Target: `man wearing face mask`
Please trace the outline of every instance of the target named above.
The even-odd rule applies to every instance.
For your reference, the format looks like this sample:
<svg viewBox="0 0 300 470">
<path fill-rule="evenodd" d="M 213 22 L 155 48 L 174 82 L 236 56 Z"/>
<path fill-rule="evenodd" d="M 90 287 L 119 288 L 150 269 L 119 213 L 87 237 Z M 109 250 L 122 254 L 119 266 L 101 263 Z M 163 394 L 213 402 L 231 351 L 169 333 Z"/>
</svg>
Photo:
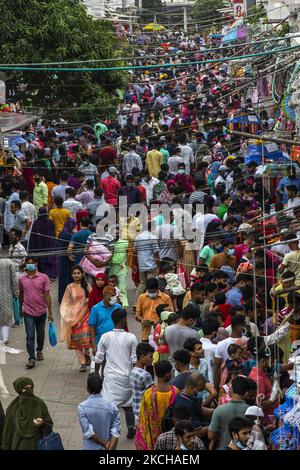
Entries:
<svg viewBox="0 0 300 470">
<path fill-rule="evenodd" d="M 236 259 L 234 255 L 234 243 L 230 240 L 224 240 L 223 245 L 224 251 L 213 256 L 211 260 L 210 265 L 209 267 L 211 272 L 215 271 L 216 269 L 220 269 L 224 266 L 229 266 L 235 270 L 236 268 L 236 263 L 237 265 Z"/>
<path fill-rule="evenodd" d="M 110 402 L 114 402 L 118 407 L 124 408 L 127 427 L 128 431 L 127 438 L 132 439 L 135 434 L 135 421 L 132 406 L 132 391 L 130 381 L 130 374 L 137 360 L 136 355 L 137 340 L 134 334 L 126 332 L 127 326 L 127 312 L 118 306 L 112 313 L 111 318 L 113 325 L 113 330 L 102 335 L 98 345 L 95 361 L 96 365 L 94 369 L 98 372 L 105 359 L 103 390 L 103 398 Z"/>
<path fill-rule="evenodd" d="M 41 361 L 44 360 L 43 351 L 45 336 L 45 325 L 48 310 L 48 320 L 53 321 L 51 300 L 50 293 L 51 285 L 48 276 L 37 271 L 38 259 L 30 256 L 25 259 L 26 267 L 26 272 L 20 276 L 19 283 L 19 287 L 20 293 L 19 297 L 20 305 L 20 316 L 24 318 L 26 334 L 26 345 L 29 358 L 26 368 L 31 369 L 35 366 L 35 360 Z M 37 335 L 37 347 L 35 355 L 35 330 Z"/>
<path fill-rule="evenodd" d="M 237 416 L 232 419 L 228 425 L 229 429 L 229 433 L 231 438 L 231 440 L 227 448 L 222 450 L 245 450 L 247 446 L 248 441 L 250 437 L 253 426 L 252 422 L 249 418 L 245 417 L 241 417 Z"/>
<path fill-rule="evenodd" d="M 227 273 L 221 270 L 218 270 L 214 272 L 212 277 L 212 281 L 217 285 L 218 291 L 221 291 L 225 293 L 230 290 L 231 286 L 231 285 L 229 281 L 229 277 Z"/>
<path fill-rule="evenodd" d="M 38 173 L 34 173 L 34 178 L 35 184 L 33 192 L 33 203 L 37 210 L 42 207 L 48 207 L 48 188 L 46 184 Z"/>
<path fill-rule="evenodd" d="M 122 197 L 126 197 L 127 198 L 126 202 L 127 206 L 134 204 L 140 203 L 141 201 L 140 191 L 135 187 L 134 180 L 134 176 L 130 174 L 126 176 L 126 185 L 121 187 L 118 193 L 119 203 L 119 207 L 120 207 L 125 204 L 121 202 L 120 198 Z"/>
<path fill-rule="evenodd" d="M 160 291 L 158 287 L 158 280 L 155 278 L 151 278 L 146 281 L 146 293 L 140 295 L 137 302 L 136 313 L 136 320 L 141 323 L 141 341 L 148 341 L 151 330 L 160 320 L 160 319 L 156 311 L 156 309 L 159 305 L 163 304 L 167 305 L 166 310 L 167 308 L 171 311 L 175 310 L 170 296 Z"/>
<path fill-rule="evenodd" d="M 203 380 L 201 376 L 197 371 L 188 376 L 184 389 L 176 396 L 174 404 L 174 408 L 180 407 L 185 407 L 190 411 L 192 418 L 191 422 L 194 427 L 197 428 L 201 427 L 201 434 L 198 433 L 199 437 L 203 437 L 207 434 L 206 419 L 212 417 L 213 409 L 206 408 L 202 406 L 202 400 L 198 398 L 198 394 L 201 388 L 200 382 Z"/>
<path fill-rule="evenodd" d="M 86 180 L 91 180 L 98 185 L 99 185 L 99 176 L 97 167 L 90 162 L 89 157 L 87 154 L 82 154 L 81 159 L 82 163 L 79 165 L 78 170 L 79 171 L 85 175 Z"/>
<path fill-rule="evenodd" d="M 92 335 L 94 346 L 94 355 L 96 352 L 97 346 L 103 334 L 113 330 L 114 326 L 112 319 L 112 313 L 117 309 L 121 308 L 121 305 L 117 303 L 117 298 L 116 289 L 110 286 L 106 286 L 103 290 L 103 300 L 101 301 L 93 307 L 92 307 L 89 318 L 88 323 L 91 328 Z"/>
<path fill-rule="evenodd" d="M 215 187 L 216 189 L 219 184 L 225 184 L 226 187 L 226 180 L 228 173 L 228 169 L 225 165 L 221 165 L 219 168 L 219 176 L 216 178 L 215 183 Z"/>
<path fill-rule="evenodd" d="M 236 277 L 236 281 L 235 286 L 232 287 L 226 294 L 226 301 L 233 307 L 237 307 L 241 306 L 242 301 L 243 297 L 242 290 L 245 286 L 248 280 L 249 280 L 249 276 L 246 274 L 241 273 Z"/>
</svg>

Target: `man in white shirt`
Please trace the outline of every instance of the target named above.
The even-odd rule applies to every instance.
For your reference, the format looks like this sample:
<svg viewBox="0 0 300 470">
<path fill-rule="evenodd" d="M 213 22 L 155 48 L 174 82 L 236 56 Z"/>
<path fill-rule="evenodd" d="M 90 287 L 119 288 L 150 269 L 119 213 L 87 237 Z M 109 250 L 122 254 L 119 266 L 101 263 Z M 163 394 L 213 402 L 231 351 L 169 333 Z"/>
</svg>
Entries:
<svg viewBox="0 0 300 470">
<path fill-rule="evenodd" d="M 143 178 L 141 182 L 141 184 L 146 190 L 147 204 L 149 205 L 151 200 L 153 199 L 153 190 L 154 186 L 160 182 L 158 178 L 153 177 L 149 174 L 148 170 L 143 170 Z"/>
<path fill-rule="evenodd" d="M 209 318 L 203 322 L 202 326 L 202 330 L 204 335 L 201 339 L 202 347 L 204 351 L 204 357 L 208 364 L 208 379 L 210 384 L 214 385 L 214 366 L 215 354 L 217 346 L 216 344 L 212 343 L 212 339 L 216 336 L 218 329 L 219 325 L 217 320 L 213 318 Z"/>
<path fill-rule="evenodd" d="M 228 168 L 226 166 L 222 165 L 219 168 L 219 176 L 216 178 L 215 183 L 215 187 L 216 189 L 219 184 L 224 184 L 226 188 L 226 182 L 227 184 L 226 177 L 228 172 Z"/>
<path fill-rule="evenodd" d="M 125 155 L 123 159 L 122 166 L 123 177 L 125 177 L 132 174 L 132 170 L 133 168 L 137 168 L 141 171 L 143 169 L 142 160 L 139 154 L 136 153 L 136 145 L 137 144 L 134 143 L 130 144 L 130 151 Z"/>
<path fill-rule="evenodd" d="M 71 213 L 73 218 L 76 218 L 76 214 L 79 210 L 83 210 L 83 206 L 81 202 L 75 200 L 75 192 L 73 188 L 69 187 L 68 187 L 65 192 L 65 197 L 66 199 L 63 204 L 63 208 L 69 210 L 70 210 Z"/>
<path fill-rule="evenodd" d="M 184 134 L 183 136 L 179 136 L 179 147 L 181 151 L 181 156 L 185 164 L 186 170 L 186 174 L 190 174 L 191 170 L 191 166 L 195 163 L 195 159 L 192 148 L 186 143 L 186 137 Z"/>
<path fill-rule="evenodd" d="M 130 374 L 137 360 L 136 355 L 136 349 L 138 342 L 135 335 L 125 331 L 127 324 L 127 312 L 121 308 L 115 310 L 111 316 L 114 326 L 113 330 L 102 335 L 98 345 L 97 352 L 95 358 L 95 368 L 97 373 L 105 360 L 103 390 L 102 394 L 104 399 L 114 403 L 116 406 L 124 408 L 127 428 L 128 428 L 128 438 L 133 438 L 135 434 L 135 421 L 132 406 L 132 391 L 130 381 Z"/>
<path fill-rule="evenodd" d="M 31 203 L 30 203 L 28 199 L 29 197 L 28 192 L 25 191 L 20 193 L 21 207 L 22 210 L 25 214 L 31 221 L 33 225 L 33 223 L 37 218 L 37 210 L 35 206 Z"/>
<path fill-rule="evenodd" d="M 176 175 L 178 171 L 178 166 L 180 163 L 184 163 L 184 162 L 181 156 L 181 149 L 178 147 L 174 149 L 173 154 L 172 156 L 168 158 L 168 160 L 169 172 L 174 175 Z"/>
<path fill-rule="evenodd" d="M 297 196 L 298 192 L 297 186 L 295 185 L 290 185 L 286 187 L 286 188 L 288 196 L 288 200 L 286 208 L 290 208 L 291 210 L 286 212 L 286 216 L 289 217 L 293 218 L 294 216 L 293 208 L 297 206 L 300 206 L 300 197 Z"/>
</svg>

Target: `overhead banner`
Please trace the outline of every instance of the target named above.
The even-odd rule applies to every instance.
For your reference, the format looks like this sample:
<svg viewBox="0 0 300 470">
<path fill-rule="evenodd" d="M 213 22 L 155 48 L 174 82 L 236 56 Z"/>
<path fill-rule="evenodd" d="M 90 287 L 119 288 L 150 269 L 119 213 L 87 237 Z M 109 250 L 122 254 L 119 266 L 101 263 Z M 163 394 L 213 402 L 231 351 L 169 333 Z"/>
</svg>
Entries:
<svg viewBox="0 0 300 470">
<path fill-rule="evenodd" d="M 232 0 L 233 11 L 234 13 L 234 18 L 237 19 L 244 17 L 245 13 L 245 5 L 244 0 Z"/>
</svg>

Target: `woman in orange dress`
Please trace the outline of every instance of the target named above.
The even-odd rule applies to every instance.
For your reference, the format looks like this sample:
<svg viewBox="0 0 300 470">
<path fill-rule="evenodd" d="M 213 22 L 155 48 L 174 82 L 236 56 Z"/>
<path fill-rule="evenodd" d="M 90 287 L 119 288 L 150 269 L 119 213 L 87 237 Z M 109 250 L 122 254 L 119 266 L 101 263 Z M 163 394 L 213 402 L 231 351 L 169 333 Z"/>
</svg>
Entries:
<svg viewBox="0 0 300 470">
<path fill-rule="evenodd" d="M 92 338 L 90 328 L 88 324 L 89 313 L 88 302 L 89 293 L 91 289 L 87 282 L 83 271 L 80 266 L 75 266 L 72 270 L 72 274 L 73 282 L 67 286 L 60 306 L 61 320 L 61 340 L 66 342 L 68 349 L 75 349 L 80 366 L 80 372 L 85 372 L 90 362 L 89 349 L 92 348 Z"/>
</svg>

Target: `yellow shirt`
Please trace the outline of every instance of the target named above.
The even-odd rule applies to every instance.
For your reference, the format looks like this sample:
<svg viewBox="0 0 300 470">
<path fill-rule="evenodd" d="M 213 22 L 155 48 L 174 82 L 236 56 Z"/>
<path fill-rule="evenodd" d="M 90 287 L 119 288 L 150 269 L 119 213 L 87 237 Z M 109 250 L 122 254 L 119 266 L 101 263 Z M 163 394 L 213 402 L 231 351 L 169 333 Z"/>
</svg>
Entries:
<svg viewBox="0 0 300 470">
<path fill-rule="evenodd" d="M 163 156 L 161 152 L 155 149 L 147 152 L 146 161 L 146 165 L 150 175 L 153 177 L 157 178 L 158 174 L 161 170 L 161 168 L 160 168 L 163 163 Z"/>
<path fill-rule="evenodd" d="M 63 228 L 64 223 L 71 217 L 71 213 L 69 210 L 62 208 L 55 208 L 50 211 L 49 215 L 49 219 L 52 220 L 55 226 L 55 235 L 57 239 L 58 237 Z"/>
<path fill-rule="evenodd" d="M 151 299 L 147 293 L 141 294 L 138 299 L 137 304 L 136 311 L 136 315 L 144 320 L 148 320 L 155 323 L 159 321 L 159 317 L 156 311 L 157 307 L 162 304 L 167 304 L 170 309 L 170 312 L 174 310 L 172 301 L 169 295 L 159 291 L 157 296 L 155 299 Z"/>
<path fill-rule="evenodd" d="M 292 271 L 295 275 L 296 276 L 295 283 L 296 285 L 300 285 L 300 249 L 292 251 L 291 252 L 285 255 L 283 261 L 282 260 L 282 265 L 284 265 L 287 270 Z"/>
</svg>

